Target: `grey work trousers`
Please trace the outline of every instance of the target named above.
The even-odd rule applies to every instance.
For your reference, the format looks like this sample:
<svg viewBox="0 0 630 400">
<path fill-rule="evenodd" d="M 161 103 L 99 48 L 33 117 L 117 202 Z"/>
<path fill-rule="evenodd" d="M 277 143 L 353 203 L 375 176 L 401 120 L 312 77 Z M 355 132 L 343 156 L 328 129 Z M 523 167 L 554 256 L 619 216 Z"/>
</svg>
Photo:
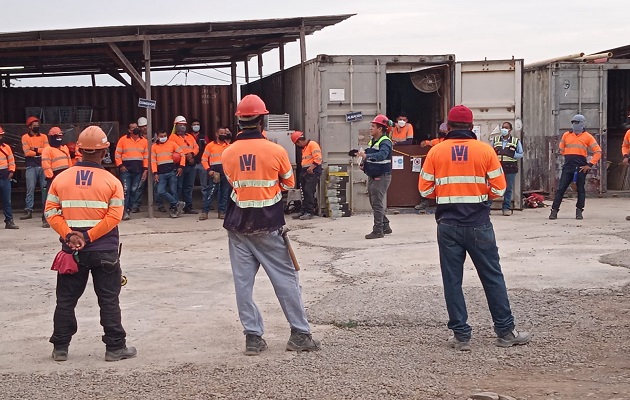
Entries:
<svg viewBox="0 0 630 400">
<path fill-rule="evenodd" d="M 252 235 L 246 235 L 228 231 L 230 261 L 232 267 L 239 317 L 244 329 L 244 334 L 251 334 L 262 336 L 264 332 L 264 328 L 262 316 L 253 299 L 253 288 L 256 275 L 261 264 L 271 282 L 282 309 L 292 331 L 310 334 L 310 329 L 301 295 L 301 288 L 299 284 L 298 274 L 293 265 L 282 237 L 278 232 Z"/>
<path fill-rule="evenodd" d="M 385 200 L 388 188 L 391 182 L 391 174 L 374 177 L 369 177 L 368 182 L 368 192 L 370 203 L 374 216 L 374 221 L 373 232 L 383 232 L 384 227 L 389 226 L 389 221 L 385 214 L 386 208 Z"/>
</svg>

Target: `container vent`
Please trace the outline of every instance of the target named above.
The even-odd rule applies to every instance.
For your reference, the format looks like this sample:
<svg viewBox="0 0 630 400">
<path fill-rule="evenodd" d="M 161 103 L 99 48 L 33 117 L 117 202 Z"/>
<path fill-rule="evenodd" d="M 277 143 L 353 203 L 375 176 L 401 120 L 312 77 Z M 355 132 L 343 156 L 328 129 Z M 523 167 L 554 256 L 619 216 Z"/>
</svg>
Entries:
<svg viewBox="0 0 630 400">
<path fill-rule="evenodd" d="M 290 118 L 289 114 L 271 114 L 267 116 L 265 126 L 265 130 L 270 131 L 288 131 L 289 129 Z"/>
</svg>

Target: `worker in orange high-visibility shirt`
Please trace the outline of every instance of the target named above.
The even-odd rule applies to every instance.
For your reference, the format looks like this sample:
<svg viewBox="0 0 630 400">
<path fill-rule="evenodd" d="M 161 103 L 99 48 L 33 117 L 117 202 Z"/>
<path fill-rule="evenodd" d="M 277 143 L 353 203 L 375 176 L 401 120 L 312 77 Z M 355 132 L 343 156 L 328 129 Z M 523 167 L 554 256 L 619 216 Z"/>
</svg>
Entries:
<svg viewBox="0 0 630 400">
<path fill-rule="evenodd" d="M 281 231 L 285 224 L 282 191 L 294 187 L 293 170 L 287 153 L 283 147 L 264 138 L 262 134 L 263 116 L 269 113 L 263 100 L 255 95 L 247 95 L 238 104 L 236 112 L 242 132 L 234 142 L 224 150 L 221 158 L 224 171 L 233 189 L 223 225 L 228 232 L 229 251 L 239 315 L 246 336 L 245 355 L 257 355 L 268 348 L 263 337 L 264 332 L 263 319 L 253 299 L 253 287 L 256 275 L 261 264 L 273 286 L 291 330 L 285 350 L 294 351 L 315 351 L 320 349 L 320 342 L 313 339 L 302 299 L 298 275 L 287 250 Z"/>
<path fill-rule="evenodd" d="M 223 152 L 230 144 L 232 139 L 232 135 L 228 127 L 218 128 L 216 134 L 216 138 L 205 146 L 201 159 L 201 163 L 208 177 L 208 187 L 204 194 L 203 207 L 199 220 L 207 220 L 214 195 L 216 194 L 218 199 L 218 219 L 224 219 L 228 200 L 231 193 L 232 189 L 225 175 L 222 164 L 221 157 Z"/>
<path fill-rule="evenodd" d="M 185 166 L 183 172 L 178 178 L 178 183 L 177 185 L 178 197 L 185 201 L 184 214 L 198 214 L 198 211 L 193 209 L 193 189 L 196 176 L 196 168 L 195 157 L 200 151 L 196 138 L 192 134 L 187 133 L 188 125 L 186 118 L 182 116 L 177 116 L 174 121 L 174 125 L 169 140 L 174 142 L 180 147 L 185 158 Z"/>
<path fill-rule="evenodd" d="M 19 220 L 26 220 L 32 218 L 36 185 L 39 184 L 41 191 L 42 207 L 45 203 L 46 199 L 46 179 L 41 166 L 41 154 L 48 143 L 47 135 L 40 133 L 40 121 L 37 117 L 31 116 L 25 121 L 29 131 L 22 136 L 22 149 L 24 153 L 26 170 L 25 172 L 26 188 L 26 200 L 24 214 Z"/>
<path fill-rule="evenodd" d="M 322 165 L 323 161 L 321 148 L 318 143 L 305 137 L 304 132 L 296 131 L 292 133 L 291 138 L 294 144 L 302 149 L 301 171 L 300 178 L 300 186 L 302 191 L 303 199 L 300 215 L 294 216 L 294 219 L 307 220 L 318 214 L 316 194 L 322 171 Z"/>
<path fill-rule="evenodd" d="M 623 165 L 627 166 L 629 165 L 630 155 L 630 128 L 625 134 L 625 135 L 623 139 L 621 150 L 623 157 Z M 626 216 L 626 220 L 630 220 L 630 216 Z"/>
<path fill-rule="evenodd" d="M 5 133 L 4 129 L 0 125 L 0 200 L 2 203 L 5 219 L 5 229 L 20 229 L 15 223 L 14 224 L 11 200 L 11 182 L 16 169 L 15 159 L 11 147 L 7 144 L 4 143 Z"/>
<path fill-rule="evenodd" d="M 115 152 L 115 163 L 119 170 L 120 179 L 123 185 L 125 196 L 125 211 L 123 216 L 123 220 L 130 220 L 130 213 L 136 213 L 140 211 L 141 200 L 143 192 L 143 187 L 148 175 L 148 162 L 149 158 L 148 147 L 148 140 L 142 136 L 142 130 L 135 121 L 128 124 L 128 132 L 118 140 Z"/>
<path fill-rule="evenodd" d="M 136 356 L 136 348 L 126 346 L 126 333 L 122 326 L 119 300 L 122 278 L 119 256 L 119 234 L 118 227 L 124 211 L 124 194 L 122 184 L 117 178 L 102 167 L 101 162 L 106 155 L 110 144 L 105 133 L 99 126 L 89 126 L 79 134 L 77 145 L 81 150 L 84 159 L 56 176 L 49 190 L 45 213 L 52 228 L 59 234 L 63 253 L 73 254 L 78 267 L 76 272 L 68 274 L 57 273 L 57 303 L 53 319 L 54 329 L 50 341 L 54 346 L 52 356 L 55 361 L 66 361 L 68 357 L 68 348 L 73 335 L 77 332 L 77 322 L 74 308 L 86 287 L 90 273 L 100 309 L 100 322 L 104 330 L 103 341 L 106 347 L 105 361 L 116 361 Z"/>
<path fill-rule="evenodd" d="M 494 324 L 494 329 L 497 336 L 496 345 L 502 347 L 525 344 L 530 341 L 530 333 L 517 331 L 511 310 L 504 278 L 501 269 L 494 231 L 490 219 L 490 200 L 502 196 L 506 188 L 506 183 L 500 163 L 492 147 L 488 144 L 477 140 L 473 131 L 473 111 L 462 105 L 452 107 L 448 114 L 448 133 L 443 142 L 436 145 L 430 150 L 424 162 L 418 185 L 421 196 L 435 199 L 437 203 L 435 217 L 438 224 L 437 235 L 444 292 L 449 319 L 447 327 L 455 333 L 449 342 L 450 347 L 469 352 L 472 329 L 467 322 L 468 316 L 462 288 L 462 280 L 466 252 L 470 257 L 480 278 Z"/>
<path fill-rule="evenodd" d="M 55 126 L 50 129 L 48 133 L 48 145 L 42 150 L 42 159 L 41 163 L 43 171 L 47 181 L 47 187 L 50 187 L 54 177 L 72 165 L 69 149 L 63 143 L 64 133 L 60 128 Z M 42 227 L 47 228 L 51 227 L 43 216 L 43 210 L 42 212 Z"/>
<path fill-rule="evenodd" d="M 600 161 L 602 150 L 593 136 L 585 130 L 586 126 L 585 116 L 578 114 L 571 118 L 572 130 L 564 133 L 559 144 L 560 153 L 564 156 L 564 162 L 561 175 L 550 213 L 549 219 L 553 220 L 557 219 L 557 215 L 565 192 L 572 182 L 576 182 L 578 197 L 576 205 L 576 219 L 583 220 L 583 211 L 585 204 L 586 193 L 585 189 L 586 177 L 590 169 Z M 592 159 L 588 161 L 587 156 L 592 152 Z"/>
<path fill-rule="evenodd" d="M 424 140 L 420 142 L 421 147 L 430 147 L 434 146 L 443 141 L 445 137 L 448 132 L 448 128 L 447 123 L 443 123 L 439 126 L 438 137 L 430 140 Z"/>
<path fill-rule="evenodd" d="M 395 145 L 408 145 L 412 143 L 414 136 L 414 132 L 412 124 L 409 123 L 407 114 L 401 113 L 398 117 L 396 123 L 393 128 L 391 139 Z"/>
<path fill-rule="evenodd" d="M 151 163 L 157 190 L 157 200 L 161 200 L 167 202 L 170 206 L 169 212 L 171 218 L 176 218 L 180 216 L 186 203 L 177 199 L 177 179 L 183 172 L 186 160 L 182 153 L 182 149 L 173 141 L 169 141 L 166 130 L 162 129 L 156 129 L 157 139 L 151 150 Z"/>
</svg>

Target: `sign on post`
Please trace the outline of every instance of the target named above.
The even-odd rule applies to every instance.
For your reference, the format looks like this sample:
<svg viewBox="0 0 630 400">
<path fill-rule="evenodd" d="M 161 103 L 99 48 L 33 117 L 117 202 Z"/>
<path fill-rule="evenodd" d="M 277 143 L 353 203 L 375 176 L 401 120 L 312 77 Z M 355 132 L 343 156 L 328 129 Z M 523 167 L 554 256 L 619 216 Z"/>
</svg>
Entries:
<svg viewBox="0 0 630 400">
<path fill-rule="evenodd" d="M 346 122 L 351 122 L 358 121 L 362 120 L 363 117 L 362 112 L 358 111 L 360 112 L 351 112 L 346 114 Z"/>
<path fill-rule="evenodd" d="M 154 109 L 156 108 L 156 100 L 152 100 L 141 98 L 140 97 L 138 104 L 138 108 Z"/>
</svg>

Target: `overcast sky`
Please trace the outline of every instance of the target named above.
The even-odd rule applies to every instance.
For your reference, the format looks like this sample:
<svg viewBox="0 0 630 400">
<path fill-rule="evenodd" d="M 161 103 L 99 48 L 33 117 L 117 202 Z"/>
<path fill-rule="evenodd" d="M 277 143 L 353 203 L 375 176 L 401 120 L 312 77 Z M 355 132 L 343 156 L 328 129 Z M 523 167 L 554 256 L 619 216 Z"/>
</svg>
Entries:
<svg viewBox="0 0 630 400">
<path fill-rule="evenodd" d="M 2 21 L 0 31 L 7 32 L 121 25 L 227 21 L 356 13 L 355 17 L 307 37 L 307 55 L 309 59 L 319 54 L 346 54 L 350 55 L 377 54 L 418 55 L 455 54 L 457 60 L 501 59 L 514 57 L 525 59 L 525 63 L 580 52 L 590 53 L 630 44 L 630 25 L 628 21 L 627 0 L 532 0 L 520 1 L 480 0 L 344 0 L 285 1 L 275 0 L 238 0 L 234 1 L 194 0 L 175 1 L 171 0 L 109 0 L 105 1 L 75 0 L 52 1 L 46 0 L 2 0 Z M 220 84 L 230 77 L 213 70 L 202 73 L 218 79 L 213 79 L 193 73 L 162 73 L 151 78 L 155 85 L 176 84 Z M 90 85 L 90 77 L 21 81 L 20 86 L 41 86 Z M 289 67 L 299 62 L 299 46 L 294 42 L 286 47 L 286 63 Z M 265 54 L 263 73 L 268 74 L 277 71 L 277 51 Z M 116 85 L 115 81 L 106 77 L 97 77 L 98 85 Z M 249 72 L 256 75 L 257 65 L 253 59 Z"/>
</svg>

